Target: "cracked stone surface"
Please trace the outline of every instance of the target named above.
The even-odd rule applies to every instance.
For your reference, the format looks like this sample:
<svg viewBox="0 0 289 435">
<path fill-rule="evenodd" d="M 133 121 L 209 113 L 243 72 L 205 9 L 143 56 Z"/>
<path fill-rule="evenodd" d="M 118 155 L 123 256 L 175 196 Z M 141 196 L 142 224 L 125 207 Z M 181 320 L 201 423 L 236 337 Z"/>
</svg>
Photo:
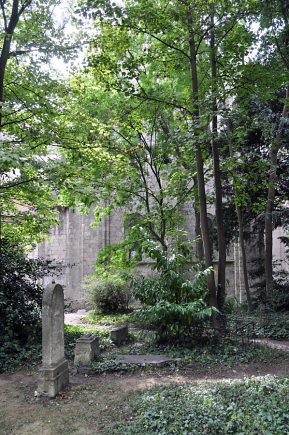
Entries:
<svg viewBox="0 0 289 435">
<path fill-rule="evenodd" d="M 160 366 L 168 364 L 168 363 L 176 361 L 176 359 L 168 357 L 167 357 L 163 355 L 145 354 L 147 355 L 118 355 L 115 360 L 116 362 L 126 364 L 130 364 L 151 365 Z"/>
</svg>

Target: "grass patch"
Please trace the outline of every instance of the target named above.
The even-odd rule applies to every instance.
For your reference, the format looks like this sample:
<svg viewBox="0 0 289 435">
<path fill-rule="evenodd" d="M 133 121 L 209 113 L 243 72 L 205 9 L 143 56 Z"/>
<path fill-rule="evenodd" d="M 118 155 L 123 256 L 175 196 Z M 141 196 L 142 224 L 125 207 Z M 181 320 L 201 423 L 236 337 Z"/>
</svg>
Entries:
<svg viewBox="0 0 289 435">
<path fill-rule="evenodd" d="M 120 314 L 104 314 L 96 312 L 91 312 L 83 316 L 84 321 L 93 325 L 99 325 L 112 326 L 110 325 L 116 326 L 127 323 L 132 323 L 133 321 L 133 317 L 132 313 Z"/>
<path fill-rule="evenodd" d="M 132 419 L 123 426 L 119 426 L 114 433 L 127 435 L 140 434 L 144 435 L 157 434 L 161 435 L 198 434 L 241 434 L 245 435 L 258 434 L 276 434 L 289 433 L 289 404 L 288 400 L 289 388 L 289 382 L 288 378 L 280 379 L 270 376 L 266 376 L 261 378 L 249 379 L 241 382 L 229 380 L 216 384 L 211 383 L 175 385 L 151 389 L 139 395 L 129 402 Z"/>
</svg>

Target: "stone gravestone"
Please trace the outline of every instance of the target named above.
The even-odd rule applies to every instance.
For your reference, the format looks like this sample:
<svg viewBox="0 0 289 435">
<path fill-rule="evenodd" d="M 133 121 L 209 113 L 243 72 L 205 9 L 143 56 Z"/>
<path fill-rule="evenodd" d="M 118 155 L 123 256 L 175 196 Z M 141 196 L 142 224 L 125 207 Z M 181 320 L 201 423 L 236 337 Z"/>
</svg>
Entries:
<svg viewBox="0 0 289 435">
<path fill-rule="evenodd" d="M 128 329 L 128 325 L 122 325 L 122 326 L 112 329 L 110 335 L 112 341 L 116 344 L 121 344 L 126 341 L 128 340 L 129 336 Z"/>
<path fill-rule="evenodd" d="M 40 377 L 38 387 L 38 392 L 51 398 L 55 397 L 69 382 L 69 378 L 68 363 L 65 359 L 64 352 L 64 301 L 63 288 L 58 284 L 51 284 L 44 289 L 42 308 L 42 366 L 40 369 Z"/>
</svg>

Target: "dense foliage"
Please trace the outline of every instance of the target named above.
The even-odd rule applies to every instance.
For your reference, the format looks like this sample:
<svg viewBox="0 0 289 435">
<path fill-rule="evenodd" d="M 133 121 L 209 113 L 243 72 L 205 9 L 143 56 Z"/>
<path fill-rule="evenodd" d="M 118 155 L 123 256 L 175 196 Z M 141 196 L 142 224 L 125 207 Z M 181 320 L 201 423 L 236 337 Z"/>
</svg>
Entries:
<svg viewBox="0 0 289 435">
<path fill-rule="evenodd" d="M 247 318 L 249 322 L 253 322 L 252 335 L 259 338 L 268 338 L 278 340 L 289 340 L 289 318 L 288 313 L 269 313 L 264 312 L 255 315 L 257 316 Z"/>
<path fill-rule="evenodd" d="M 0 344 L 4 344 L 10 346 L 15 341 L 19 343 L 24 343 L 29 339 L 33 342 L 35 335 L 39 334 L 40 328 L 40 320 L 43 288 L 40 283 L 41 277 L 54 274 L 60 271 L 60 265 L 54 264 L 51 261 L 39 259 L 30 259 L 26 254 L 23 247 L 20 243 L 16 244 L 8 239 L 0 239 L 0 327 L 1 331 Z"/>
<path fill-rule="evenodd" d="M 170 252 L 163 251 L 157 243 L 150 241 L 143 245 L 144 252 L 154 261 L 153 267 L 157 272 L 157 276 L 150 278 L 141 277 L 136 283 L 135 297 L 141 302 L 142 306 L 141 315 L 149 325 L 156 329 L 159 340 L 174 340 L 176 337 L 181 338 L 186 333 L 192 333 L 194 328 L 198 327 L 201 328 L 203 324 L 212 314 L 212 310 L 206 306 L 206 301 L 208 294 L 206 279 L 208 271 L 201 270 L 186 270 L 186 266 L 188 262 L 190 251 L 173 250 Z M 201 333 L 199 328 L 197 334 Z"/>
<path fill-rule="evenodd" d="M 130 302 L 132 295 L 132 291 L 129 284 L 121 280 L 114 280 L 112 277 L 111 279 L 101 280 L 101 279 L 92 281 L 87 285 L 87 290 L 89 301 L 92 304 L 93 308 L 100 312 L 105 314 L 122 313 L 128 311 Z"/>
<path fill-rule="evenodd" d="M 220 382 L 214 385 L 205 383 L 197 385 L 191 384 L 155 388 L 141 394 L 138 400 L 134 402 L 133 407 L 135 414 L 128 426 L 120 428 L 121 433 L 129 435 L 139 433 L 146 435 L 158 433 L 174 435 L 181 434 L 239 434 L 249 435 L 253 433 L 266 434 L 270 433 L 275 434 L 287 433 L 289 429 L 289 408 L 288 404 L 289 382 L 287 378 L 281 379 L 268 376 L 267 377 L 236 381 L 231 380 Z"/>
<path fill-rule="evenodd" d="M 65 175 L 61 173 L 53 148 L 56 143 L 60 143 L 58 119 L 61 112 L 61 101 L 68 89 L 53 67 L 53 60 L 57 56 L 68 59 L 72 51 L 69 47 L 62 23 L 55 18 L 59 0 L 11 0 L 1 1 L 0 20 L 0 134 L 0 211 L 2 232 L 20 236 L 32 241 L 43 239 L 42 232 L 48 232 L 51 226 L 56 224 L 56 199 L 55 190 L 59 182 L 63 182 Z"/>
<path fill-rule="evenodd" d="M 239 238 L 244 282 L 249 310 L 261 301 L 280 310 L 287 307 L 287 282 L 279 293 L 273 285 L 272 233 L 274 228 L 288 225 L 285 202 L 289 197 L 287 182 L 289 169 L 288 152 L 289 99 L 288 36 L 289 6 L 281 0 L 255 1 L 215 0 L 206 2 L 129 0 L 117 3 L 106 0 L 77 0 L 74 12 L 75 33 L 86 32 L 85 66 L 75 63 L 75 68 L 67 80 L 60 80 L 52 67 L 54 57 L 59 56 L 67 62 L 75 50 L 73 30 L 68 38 L 56 12 L 61 0 L 10 0 L 1 2 L 0 107 L 0 224 L 5 234 L 21 234 L 22 238 L 37 239 L 55 223 L 56 205 L 79 206 L 84 212 L 94 207 L 96 219 L 100 220 L 114 210 L 121 214 L 126 207 L 124 239 L 118 246 L 120 255 L 114 255 L 112 247 L 106 248 L 112 255 L 104 261 L 108 270 L 113 257 L 121 267 L 135 265 L 146 255 L 155 262 L 158 277 L 139 281 L 136 295 L 143 304 L 146 320 L 157 327 L 160 334 L 177 335 L 200 323 L 218 310 L 223 312 L 226 290 L 226 255 L 231 242 Z M 98 307 L 107 312 L 125 308 L 125 291 L 101 284 L 95 295 L 99 296 Z M 195 278 L 188 277 L 184 265 L 193 259 L 174 247 L 179 240 L 193 242 L 198 259 L 205 263 L 204 271 L 195 271 Z M 256 283 L 251 251 L 256 253 L 261 278 L 258 293 L 251 290 Z M 146 249 L 146 240 L 153 240 L 159 253 Z M 211 218 L 208 213 L 213 203 L 215 216 Z M 218 255 L 217 276 L 213 266 Z"/>
</svg>

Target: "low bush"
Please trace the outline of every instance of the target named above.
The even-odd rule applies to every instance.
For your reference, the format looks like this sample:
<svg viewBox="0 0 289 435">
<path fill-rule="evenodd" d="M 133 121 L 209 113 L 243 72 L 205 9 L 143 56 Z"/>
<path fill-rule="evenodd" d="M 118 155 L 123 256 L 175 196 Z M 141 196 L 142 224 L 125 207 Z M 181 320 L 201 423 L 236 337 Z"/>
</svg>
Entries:
<svg viewBox="0 0 289 435">
<path fill-rule="evenodd" d="M 108 348 L 113 345 L 109 337 L 111 332 L 107 329 L 91 327 L 85 327 L 81 325 L 65 325 L 64 330 L 65 355 L 67 359 L 72 360 L 74 359 L 74 351 L 77 339 L 84 335 L 89 334 L 94 334 L 100 337 L 100 348 L 103 349 Z"/>
<path fill-rule="evenodd" d="M 130 416 L 134 411 L 134 416 L 122 427 L 118 427 L 116 433 L 121 433 L 125 435 L 131 435 L 140 433 L 144 435 L 159 434 L 177 435 L 182 434 L 238 434 L 242 435 L 261 434 L 284 434 L 289 432 L 289 406 L 288 402 L 289 386 L 289 380 L 268 376 L 240 381 L 227 380 L 213 385 L 209 383 L 176 385 L 155 388 L 138 395 L 138 399 L 134 396 L 130 406 Z"/>
<path fill-rule="evenodd" d="M 107 280 L 103 280 L 91 281 L 87 286 L 88 299 L 95 309 L 104 314 L 123 313 L 127 312 L 129 308 L 129 304 L 132 298 L 132 294 L 130 286 L 122 280 L 105 279 Z"/>
</svg>

